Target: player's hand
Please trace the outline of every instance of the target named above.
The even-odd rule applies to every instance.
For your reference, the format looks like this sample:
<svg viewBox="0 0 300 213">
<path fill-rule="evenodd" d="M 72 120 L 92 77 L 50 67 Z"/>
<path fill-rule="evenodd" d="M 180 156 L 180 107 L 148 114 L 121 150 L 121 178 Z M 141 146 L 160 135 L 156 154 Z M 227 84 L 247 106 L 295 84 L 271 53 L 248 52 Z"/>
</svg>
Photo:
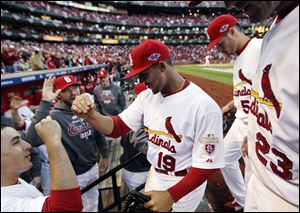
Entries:
<svg viewBox="0 0 300 213">
<path fill-rule="evenodd" d="M 241 149 L 242 155 L 244 157 L 248 157 L 248 141 L 246 136 L 243 141 Z"/>
<path fill-rule="evenodd" d="M 61 89 L 56 90 L 56 92 L 53 92 L 54 87 L 54 83 L 56 79 L 56 77 L 54 76 L 49 77 L 51 78 L 45 79 L 43 86 L 42 93 L 42 100 L 49 101 L 47 102 L 52 102 L 58 95 L 61 91 Z"/>
<path fill-rule="evenodd" d="M 19 109 L 22 105 L 21 103 L 22 99 L 18 96 L 13 96 L 12 98 L 11 96 L 10 103 L 10 108 L 14 110 L 15 110 Z"/>
<path fill-rule="evenodd" d="M 228 106 L 227 104 L 226 106 L 222 107 L 221 111 L 222 111 L 223 114 L 225 114 L 231 110 Z"/>
<path fill-rule="evenodd" d="M 99 176 L 101 176 L 107 172 L 109 166 L 109 162 L 108 158 L 101 158 L 100 162 L 99 163 Z"/>
<path fill-rule="evenodd" d="M 143 207 L 148 208 L 152 211 L 157 212 L 167 212 L 171 210 L 174 202 L 168 191 L 149 191 L 144 193 L 144 194 L 151 196 L 151 200 L 145 203 Z"/>
<path fill-rule="evenodd" d="M 71 110 L 79 117 L 82 118 L 86 118 L 90 116 L 91 114 L 95 112 L 95 105 L 92 98 L 90 94 L 86 93 L 83 94 L 76 97 L 72 104 Z"/>
<path fill-rule="evenodd" d="M 53 120 L 50 116 L 47 116 L 47 117 L 35 125 L 35 129 L 38 134 L 45 143 L 46 144 L 62 143 L 61 142 L 62 131 L 57 121 Z"/>
</svg>

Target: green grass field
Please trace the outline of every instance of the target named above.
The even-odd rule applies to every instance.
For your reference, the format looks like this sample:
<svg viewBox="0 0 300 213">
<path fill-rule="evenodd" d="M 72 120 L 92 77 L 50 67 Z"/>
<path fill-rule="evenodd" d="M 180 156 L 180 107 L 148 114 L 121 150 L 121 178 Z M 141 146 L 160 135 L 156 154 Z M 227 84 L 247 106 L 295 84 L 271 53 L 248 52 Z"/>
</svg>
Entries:
<svg viewBox="0 0 300 213">
<path fill-rule="evenodd" d="M 229 64 L 210 64 L 212 65 L 206 67 L 202 65 L 198 64 L 195 64 L 191 65 L 176 65 L 175 68 L 177 72 L 182 73 L 188 74 L 199 77 L 219 82 L 231 85 L 233 85 L 233 74 L 231 73 L 226 72 L 222 72 L 222 70 L 231 69 L 233 68 L 233 66 Z"/>
</svg>

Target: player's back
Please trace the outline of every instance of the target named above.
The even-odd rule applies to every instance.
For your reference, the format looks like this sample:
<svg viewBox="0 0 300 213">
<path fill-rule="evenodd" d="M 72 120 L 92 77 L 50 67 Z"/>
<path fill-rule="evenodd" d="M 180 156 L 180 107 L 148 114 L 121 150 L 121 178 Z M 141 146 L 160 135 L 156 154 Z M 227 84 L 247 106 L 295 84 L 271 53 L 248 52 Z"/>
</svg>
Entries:
<svg viewBox="0 0 300 213">
<path fill-rule="evenodd" d="M 250 111 L 249 124 L 250 134 L 248 138 L 249 142 L 249 153 L 252 163 L 251 167 L 255 175 L 267 188 L 275 193 L 285 200 L 294 205 L 299 207 L 299 86 L 299 7 L 297 7 L 280 22 L 272 27 L 270 31 L 265 35 L 262 48 L 258 69 L 255 76 L 253 85 Z"/>
</svg>

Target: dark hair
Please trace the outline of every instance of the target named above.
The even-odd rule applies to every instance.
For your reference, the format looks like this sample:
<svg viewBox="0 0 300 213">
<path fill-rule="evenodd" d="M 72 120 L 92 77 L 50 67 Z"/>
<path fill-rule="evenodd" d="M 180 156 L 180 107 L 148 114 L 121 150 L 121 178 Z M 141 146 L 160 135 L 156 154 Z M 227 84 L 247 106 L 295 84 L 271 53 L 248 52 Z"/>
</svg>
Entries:
<svg viewBox="0 0 300 213">
<path fill-rule="evenodd" d="M 170 66 L 173 66 L 171 58 L 170 57 L 164 60 L 162 60 Z M 154 67 L 160 64 L 158 63 L 153 64 L 151 67 Z"/>
<path fill-rule="evenodd" d="M 168 65 L 173 66 L 171 58 L 170 57 L 164 60 L 164 63 L 165 61 Z"/>
<path fill-rule="evenodd" d="M 239 23 L 238 22 L 235 26 L 234 24 L 234 29 L 235 27 L 238 31 L 243 33 L 243 30 Z"/>
</svg>

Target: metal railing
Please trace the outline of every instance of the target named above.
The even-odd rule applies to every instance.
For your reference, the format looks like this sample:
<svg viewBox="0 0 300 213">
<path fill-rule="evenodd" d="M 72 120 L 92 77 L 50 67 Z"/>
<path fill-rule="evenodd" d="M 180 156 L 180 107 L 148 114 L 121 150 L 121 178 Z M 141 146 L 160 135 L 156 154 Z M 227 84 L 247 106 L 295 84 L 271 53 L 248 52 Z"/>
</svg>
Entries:
<svg viewBox="0 0 300 213">
<path fill-rule="evenodd" d="M 126 198 L 128 194 L 128 193 L 121 197 L 119 188 L 117 185 L 116 173 L 134 160 L 144 154 L 140 152 L 135 155 L 123 163 L 117 166 L 109 171 L 87 186 L 81 190 L 81 194 L 83 194 L 89 190 L 96 186 L 103 181 L 110 177 L 112 178 L 113 192 L 114 199 L 114 203 L 113 203 L 109 205 L 104 209 L 102 199 L 101 192 L 99 192 L 99 200 L 98 211 L 105 212 L 107 212 L 112 209 L 116 207 L 118 207 L 119 212 L 121 209 L 121 204 Z M 138 191 L 144 188 L 145 184 L 143 184 L 136 188 L 137 192 Z"/>
</svg>

